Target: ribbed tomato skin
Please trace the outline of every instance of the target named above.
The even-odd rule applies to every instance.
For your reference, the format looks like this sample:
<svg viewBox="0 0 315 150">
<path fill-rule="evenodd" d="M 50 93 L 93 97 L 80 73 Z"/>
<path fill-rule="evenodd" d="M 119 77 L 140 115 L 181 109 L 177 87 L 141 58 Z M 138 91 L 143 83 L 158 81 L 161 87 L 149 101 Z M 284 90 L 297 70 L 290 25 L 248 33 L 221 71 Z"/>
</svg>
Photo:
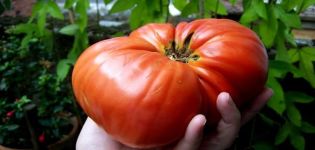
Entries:
<svg viewBox="0 0 315 150">
<path fill-rule="evenodd" d="M 203 19 L 190 22 L 181 22 L 175 28 L 170 24 L 149 24 L 139 28 L 126 37 L 119 37 L 101 41 L 87 48 L 78 59 L 74 67 L 72 78 L 73 90 L 78 102 L 86 113 L 90 117 L 115 139 L 122 143 L 132 147 L 144 148 L 153 147 L 169 144 L 181 138 L 184 134 L 187 126 L 193 116 L 200 113 L 205 115 L 210 126 L 214 126 L 220 118 L 216 108 L 216 99 L 218 94 L 223 91 L 229 92 L 237 105 L 241 109 L 261 92 L 266 82 L 268 60 L 265 48 L 254 32 L 236 22 L 225 19 Z M 190 56 L 199 56 L 195 59 L 190 58 L 185 62 L 175 61 L 166 56 L 167 52 L 173 45 L 177 50 L 186 49 L 190 51 Z"/>
</svg>

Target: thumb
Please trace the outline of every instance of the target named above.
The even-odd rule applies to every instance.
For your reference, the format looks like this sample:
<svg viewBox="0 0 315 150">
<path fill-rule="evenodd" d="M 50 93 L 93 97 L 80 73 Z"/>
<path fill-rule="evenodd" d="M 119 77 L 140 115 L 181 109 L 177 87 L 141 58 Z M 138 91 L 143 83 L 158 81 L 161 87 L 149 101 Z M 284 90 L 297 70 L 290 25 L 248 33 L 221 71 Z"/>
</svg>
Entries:
<svg viewBox="0 0 315 150">
<path fill-rule="evenodd" d="M 203 131 L 206 120 L 205 116 L 204 116 L 200 114 L 198 115 L 197 115 L 192 119 L 187 128 L 186 131 L 184 138 L 179 141 L 179 142 L 174 149 L 175 150 L 194 150 L 198 149 L 201 143 L 203 136 Z"/>
</svg>

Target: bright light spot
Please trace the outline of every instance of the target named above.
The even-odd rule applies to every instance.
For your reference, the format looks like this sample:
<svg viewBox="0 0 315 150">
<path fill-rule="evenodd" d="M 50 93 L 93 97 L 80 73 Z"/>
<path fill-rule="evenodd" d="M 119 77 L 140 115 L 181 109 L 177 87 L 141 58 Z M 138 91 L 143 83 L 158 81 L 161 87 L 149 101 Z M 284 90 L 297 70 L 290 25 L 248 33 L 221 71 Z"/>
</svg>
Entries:
<svg viewBox="0 0 315 150">
<path fill-rule="evenodd" d="M 175 7 L 172 3 L 169 5 L 169 11 L 172 16 L 177 16 L 181 14 L 181 12 L 176 8 Z"/>
</svg>

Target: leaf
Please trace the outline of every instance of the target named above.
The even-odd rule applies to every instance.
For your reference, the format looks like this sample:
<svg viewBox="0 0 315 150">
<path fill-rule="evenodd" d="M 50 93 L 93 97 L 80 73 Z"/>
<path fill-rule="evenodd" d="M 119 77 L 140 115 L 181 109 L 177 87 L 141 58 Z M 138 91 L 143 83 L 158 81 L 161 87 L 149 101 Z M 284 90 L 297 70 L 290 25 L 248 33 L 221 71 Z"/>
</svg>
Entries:
<svg viewBox="0 0 315 150">
<path fill-rule="evenodd" d="M 305 93 L 300 92 L 296 91 L 289 91 L 285 93 L 285 95 L 286 99 L 292 102 L 301 103 L 310 103 L 314 101 L 314 97 L 310 96 Z"/>
<path fill-rule="evenodd" d="M 147 12 L 146 11 L 145 3 L 143 1 L 141 2 L 133 9 L 129 18 L 129 24 L 131 28 L 131 29 L 135 29 L 142 25 L 143 24 L 143 20 L 139 16 L 144 16 L 141 14 L 146 14 L 143 12 Z"/>
<path fill-rule="evenodd" d="M 186 0 L 172 0 L 172 2 L 175 8 L 179 10 L 180 11 L 182 11 L 184 8 L 188 3 L 188 1 Z"/>
<path fill-rule="evenodd" d="M 315 47 L 303 47 L 302 50 L 305 54 L 310 56 L 312 61 L 315 61 Z"/>
<path fill-rule="evenodd" d="M 252 3 L 253 8 L 259 16 L 265 20 L 269 19 L 267 17 L 267 12 L 265 4 L 263 0 L 253 0 L 253 5 Z"/>
<path fill-rule="evenodd" d="M 59 61 L 57 65 L 57 77 L 59 81 L 63 81 L 66 77 L 70 70 L 71 61 L 67 59 L 63 59 Z"/>
<path fill-rule="evenodd" d="M 38 11 L 38 17 L 37 24 L 39 36 L 43 36 L 44 34 L 44 32 L 46 24 L 46 19 L 47 5 L 43 5 L 43 8 L 42 9 Z"/>
<path fill-rule="evenodd" d="M 315 132 L 315 126 L 307 122 L 302 122 L 302 125 L 300 129 L 302 132 L 307 133 L 314 134 Z"/>
<path fill-rule="evenodd" d="M 279 17 L 279 18 L 286 26 L 296 28 L 301 28 L 301 23 L 300 16 L 298 14 L 294 13 L 290 13 L 284 12 L 286 11 L 281 8 L 283 7 L 275 7 L 275 10 L 276 12 Z"/>
<path fill-rule="evenodd" d="M 270 100 L 268 101 L 267 106 L 274 110 L 276 112 L 280 115 L 282 115 L 286 108 L 286 105 L 284 101 L 284 93 L 282 87 L 278 81 L 272 76 L 270 74 L 268 75 L 267 86 L 273 89 L 274 93 Z"/>
<path fill-rule="evenodd" d="M 74 64 L 74 63 L 79 55 L 88 45 L 88 37 L 87 32 L 77 32 L 75 35 L 75 37 L 72 48 L 69 53 L 68 52 L 67 59 L 70 61 L 68 62 Z"/>
<path fill-rule="evenodd" d="M 32 8 L 32 16 L 35 17 L 38 12 L 42 9 L 43 9 L 43 8 L 45 4 L 43 1 L 37 1 Z"/>
<path fill-rule="evenodd" d="M 269 74 L 270 74 L 274 77 L 282 78 L 285 75 L 289 72 L 290 72 L 296 77 L 302 77 L 303 75 L 303 73 L 297 68 L 291 64 L 287 62 L 279 60 L 269 60 Z"/>
<path fill-rule="evenodd" d="M 27 97 L 28 96 L 23 95 L 20 99 L 20 100 L 15 102 L 16 106 L 18 110 L 19 111 L 23 111 L 23 107 L 27 105 L 25 104 L 30 104 L 32 100 Z"/>
<path fill-rule="evenodd" d="M 85 29 L 87 25 L 88 17 L 87 12 L 88 6 L 88 2 L 90 1 L 83 0 L 79 0 L 76 5 L 75 8 L 76 13 L 78 13 L 79 14 L 77 18 L 76 22 L 79 26 L 80 31 L 83 32 Z"/>
<path fill-rule="evenodd" d="M 247 10 L 252 7 L 252 0 L 242 0 L 242 3 L 244 10 Z"/>
<path fill-rule="evenodd" d="M 275 145 L 279 145 L 283 143 L 287 138 L 289 135 L 291 130 L 290 126 L 288 122 L 285 122 L 283 126 L 279 129 L 275 137 Z"/>
<path fill-rule="evenodd" d="M 275 59 L 277 60 L 286 61 L 284 62 L 289 62 L 290 60 L 287 49 L 284 36 L 283 34 L 284 30 L 283 28 L 284 28 L 282 23 L 279 23 L 279 29 L 275 39 L 276 39 L 275 42 L 275 46 L 277 51 Z"/>
<path fill-rule="evenodd" d="M 24 36 L 21 42 L 21 48 L 27 48 L 28 47 L 31 40 L 32 40 L 33 36 L 32 34 L 26 34 L 28 35 Z"/>
<path fill-rule="evenodd" d="M 290 49 L 288 52 L 288 54 L 290 58 L 290 62 L 293 63 L 298 62 L 300 58 L 299 59 L 299 54 L 297 49 Z"/>
<path fill-rule="evenodd" d="M 291 31 L 291 29 L 286 29 L 284 32 L 285 38 L 287 42 L 288 40 L 289 44 L 291 44 L 293 47 L 297 47 L 297 44 L 295 40 L 294 36 Z"/>
<path fill-rule="evenodd" d="M 309 6 L 310 8 L 310 6 L 315 4 L 315 0 L 303 0 L 303 2 L 300 8 L 300 12 L 301 12 L 305 11 Z"/>
<path fill-rule="evenodd" d="M 79 26 L 76 24 L 71 24 L 66 26 L 65 26 L 62 28 L 61 28 L 59 32 L 63 34 L 72 36 L 76 34 L 79 30 Z"/>
<path fill-rule="evenodd" d="M 227 15 L 227 11 L 225 7 L 220 0 L 205 0 L 205 2 L 204 7 L 206 12 L 213 12 L 217 14 L 223 15 Z"/>
<path fill-rule="evenodd" d="M 114 0 L 103 0 L 104 4 L 106 5 L 112 2 Z"/>
<path fill-rule="evenodd" d="M 282 4 L 284 8 L 288 11 L 290 11 L 294 9 L 297 10 L 299 9 L 303 1 L 304 0 L 288 0 L 286 1 Z"/>
<path fill-rule="evenodd" d="M 31 23 L 22 23 L 20 24 L 19 24 L 15 26 L 12 26 L 14 27 L 8 29 L 8 32 L 14 34 L 16 34 L 27 33 L 25 34 L 29 33 L 34 32 L 32 31 L 36 29 L 36 25 Z"/>
<path fill-rule="evenodd" d="M 274 145 L 273 144 L 266 141 L 257 141 L 259 142 L 255 142 L 252 146 L 254 149 L 255 150 L 275 150 L 276 149 Z"/>
<path fill-rule="evenodd" d="M 115 13 L 123 11 L 130 9 L 135 6 L 135 5 L 137 1 L 133 0 L 117 0 L 112 7 L 109 12 L 109 13 L 113 14 L 111 13 Z"/>
<path fill-rule="evenodd" d="M 258 24 L 258 32 L 263 42 L 267 48 L 271 47 L 273 45 L 275 37 L 276 37 L 278 29 L 278 23 L 274 9 L 271 4 L 271 6 L 267 8 L 268 16 L 268 21 L 262 20 L 260 24 Z"/>
<path fill-rule="evenodd" d="M 275 125 L 275 121 L 263 114 L 264 113 L 259 113 L 260 118 L 267 124 L 270 126 L 271 126 Z"/>
<path fill-rule="evenodd" d="M 285 103 L 287 104 L 287 115 L 290 121 L 291 122 L 296 126 L 300 127 L 302 122 L 302 119 L 300 111 L 298 110 L 294 104 L 294 103 L 289 102 Z"/>
<path fill-rule="evenodd" d="M 155 0 L 151 1 L 145 1 L 146 7 L 152 12 L 160 12 L 161 8 L 162 10 L 162 6 L 161 6 L 163 1 L 166 1 L 164 0 Z"/>
<path fill-rule="evenodd" d="M 301 28 L 301 23 L 302 25 L 300 18 L 301 17 L 297 14 L 289 13 L 285 13 L 287 14 L 283 14 L 283 16 L 280 16 L 280 19 L 286 24 L 290 27 L 297 28 Z"/>
<path fill-rule="evenodd" d="M 48 11 L 51 15 L 52 16 L 57 19 L 59 19 L 63 20 L 64 18 L 63 14 L 62 14 L 61 10 L 58 6 L 54 1 L 50 0 L 49 2 L 48 0 Z"/>
<path fill-rule="evenodd" d="M 13 125 L 7 125 L 5 126 L 8 131 L 12 131 L 17 129 L 18 127 L 19 129 L 19 125 L 15 124 L 11 124 Z"/>
<path fill-rule="evenodd" d="M 304 138 L 300 133 L 296 132 L 291 132 L 290 135 L 290 142 L 296 150 L 304 150 L 305 148 L 305 140 Z"/>
<path fill-rule="evenodd" d="M 66 0 L 64 6 L 64 8 L 68 9 L 72 7 L 77 1 L 78 0 Z"/>
<path fill-rule="evenodd" d="M 299 67 L 304 74 L 305 75 L 304 78 L 311 84 L 314 89 L 315 87 L 315 74 L 314 70 L 313 61 L 315 61 L 315 48 L 305 47 L 298 51 L 300 55 L 300 60 Z"/>
<path fill-rule="evenodd" d="M 144 3 L 146 8 L 145 10 L 147 15 L 146 16 L 141 18 L 142 20 L 142 24 L 151 23 L 151 22 L 162 23 L 166 22 L 168 10 L 168 6 L 169 6 L 168 0 L 161 0 L 157 1 L 157 0 L 155 1 L 145 1 L 145 3 Z"/>
<path fill-rule="evenodd" d="M 53 35 L 53 31 L 49 30 L 50 29 L 45 29 L 44 34 L 45 36 L 41 38 L 42 41 L 46 49 L 46 50 L 51 52 L 53 49 L 54 40 L 53 37 L 54 39 Z"/>
<path fill-rule="evenodd" d="M 198 13 L 198 1 L 196 0 L 191 0 L 183 9 L 181 13 L 182 18 L 183 17 L 187 17 L 192 14 Z"/>
<path fill-rule="evenodd" d="M 253 7 L 249 7 L 246 11 L 245 9 L 245 13 L 244 11 L 240 19 L 240 23 L 244 25 L 249 26 L 250 23 L 257 20 L 258 19 L 258 15 Z"/>
</svg>

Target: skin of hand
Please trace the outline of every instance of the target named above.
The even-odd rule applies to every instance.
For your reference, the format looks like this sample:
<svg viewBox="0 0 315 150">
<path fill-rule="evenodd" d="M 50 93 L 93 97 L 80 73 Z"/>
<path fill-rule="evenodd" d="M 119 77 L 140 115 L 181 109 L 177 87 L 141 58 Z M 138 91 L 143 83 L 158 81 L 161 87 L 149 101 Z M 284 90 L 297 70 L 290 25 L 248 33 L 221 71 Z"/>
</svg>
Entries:
<svg viewBox="0 0 315 150">
<path fill-rule="evenodd" d="M 160 148 L 155 148 L 155 150 L 165 149 L 180 150 L 223 150 L 229 148 L 233 143 L 242 125 L 246 123 L 255 116 L 266 103 L 272 95 L 273 93 L 271 89 L 265 88 L 261 94 L 256 98 L 248 109 L 240 113 L 229 94 L 225 92 L 220 93 L 217 99 L 217 108 L 222 117 L 218 124 L 216 131 L 206 136 L 203 133 L 206 120 L 205 116 L 199 114 L 194 117 L 189 124 L 187 128 L 184 136 L 179 142 L 174 145 L 169 146 Z M 94 150 L 132 150 L 132 148 L 127 147 L 114 140 L 100 127 L 95 123 L 92 119 L 88 118 L 85 123 L 81 131 L 76 144 L 76 149 L 79 150 L 93 149 Z"/>
</svg>

